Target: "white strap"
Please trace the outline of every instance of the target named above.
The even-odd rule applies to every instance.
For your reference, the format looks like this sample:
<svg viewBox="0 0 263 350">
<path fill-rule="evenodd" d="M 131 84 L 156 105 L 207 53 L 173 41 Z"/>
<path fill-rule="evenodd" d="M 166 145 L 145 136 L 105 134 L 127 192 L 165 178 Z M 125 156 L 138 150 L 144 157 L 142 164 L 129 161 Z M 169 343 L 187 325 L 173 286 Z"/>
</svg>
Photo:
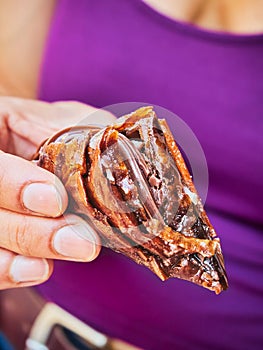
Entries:
<svg viewBox="0 0 263 350">
<path fill-rule="evenodd" d="M 55 325 L 59 325 L 68 329 L 76 334 L 81 337 L 89 343 L 99 348 L 104 348 L 108 341 L 108 338 L 103 334 L 95 330 L 84 323 L 69 313 L 58 306 L 52 303 L 47 303 L 37 317 L 32 327 L 28 338 L 26 342 L 26 350 L 48 350 L 45 344 L 46 344 Z"/>
</svg>

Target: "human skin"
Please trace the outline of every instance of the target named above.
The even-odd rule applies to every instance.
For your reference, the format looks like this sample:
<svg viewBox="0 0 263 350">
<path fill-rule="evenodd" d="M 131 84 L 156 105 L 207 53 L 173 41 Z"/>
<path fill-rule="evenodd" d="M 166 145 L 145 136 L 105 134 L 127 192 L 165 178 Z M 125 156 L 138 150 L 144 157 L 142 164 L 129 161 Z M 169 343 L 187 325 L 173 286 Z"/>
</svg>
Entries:
<svg viewBox="0 0 263 350">
<path fill-rule="evenodd" d="M 54 259 L 81 261 L 90 261 L 96 258 L 100 250 L 100 241 L 98 236 L 86 222 L 76 215 L 68 214 L 62 215 L 66 209 L 68 201 L 67 194 L 60 180 L 50 173 L 39 167 L 30 160 L 40 143 L 56 131 L 66 126 L 75 124 L 84 118 L 92 123 L 92 113 L 97 109 L 77 102 L 63 102 L 50 104 L 42 102 L 17 98 L 0 97 L 0 238 L 0 289 L 32 285 L 40 283 L 48 279 L 52 272 Z M 107 112 L 100 112 L 100 116 L 96 115 L 96 123 L 103 124 L 113 123 L 115 117 Z"/>
<path fill-rule="evenodd" d="M 142 0 L 161 13 L 178 20 L 191 23 L 203 28 L 215 31 L 221 31 L 239 34 L 250 34 L 263 32 L 263 0 L 178 0 L 167 0 L 163 1 L 157 0 Z"/>
<path fill-rule="evenodd" d="M 37 92 L 38 78 L 46 39 L 50 23 L 55 6 L 57 0 L 26 0 L 22 1 L 12 0 L 0 0 L 0 47 L 1 51 L 0 60 L 0 95 L 4 95 L 33 98 L 37 98 Z M 263 0 L 163 0 L 141 0 L 148 4 L 158 11 L 166 15 L 179 20 L 192 23 L 204 28 L 219 31 L 225 31 L 238 34 L 241 33 L 245 34 L 263 32 Z"/>
<path fill-rule="evenodd" d="M 54 131 L 75 123 L 92 112 L 94 108 L 79 103 L 65 102 L 49 104 L 38 101 L 1 97 L 0 102 L 0 234 L 0 289 L 37 284 L 47 279 L 53 271 L 52 259 L 63 259 L 83 261 L 90 261 L 99 254 L 99 238 L 79 217 L 72 215 L 63 216 L 67 203 L 67 194 L 63 186 L 55 176 L 39 168 L 29 160 L 39 144 Z M 22 2 L 15 0 L 0 0 L 0 95 L 24 97 L 33 99 L 37 97 L 38 76 L 46 38 L 56 0 L 26 0 Z M 154 0 L 143 0 L 158 11 L 173 18 L 192 23 L 210 29 L 227 31 L 235 33 L 251 33 L 263 31 L 262 0 L 168 0 L 164 1 Z M 77 224 L 85 234 L 87 239 L 81 239 L 74 229 L 72 235 L 64 229 L 59 236 L 54 236 L 58 230 L 70 224 Z M 96 123 L 107 124 L 114 120 L 113 116 L 106 114 Z M 69 247 L 71 256 L 65 255 L 65 251 Z M 56 249 L 63 249 L 64 254 L 59 253 Z M 62 237 L 62 242 L 54 237 Z"/>
</svg>

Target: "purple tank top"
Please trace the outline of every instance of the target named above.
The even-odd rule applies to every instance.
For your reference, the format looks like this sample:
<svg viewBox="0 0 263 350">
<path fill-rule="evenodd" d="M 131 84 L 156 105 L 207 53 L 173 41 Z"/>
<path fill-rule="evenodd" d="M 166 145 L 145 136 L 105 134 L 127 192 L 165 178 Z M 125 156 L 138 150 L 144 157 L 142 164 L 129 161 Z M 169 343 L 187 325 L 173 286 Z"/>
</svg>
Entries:
<svg viewBox="0 0 263 350">
<path fill-rule="evenodd" d="M 217 296 L 213 293 L 187 282 L 174 279 L 163 283 L 148 270 L 105 248 L 96 261 L 88 263 L 57 262 L 53 276 L 48 282 L 38 288 L 40 292 L 97 329 L 146 349 L 205 350 L 260 350 L 263 345 L 263 215 L 262 207 L 263 189 L 262 183 L 263 175 L 262 157 L 263 151 L 263 35 L 241 36 L 210 32 L 177 22 L 158 13 L 140 0 L 60 0 L 57 5 L 50 31 L 40 77 L 39 98 L 48 101 L 74 99 L 96 106 L 104 106 L 115 103 L 131 101 L 145 101 L 149 104 L 156 104 L 169 109 L 183 118 L 196 134 L 204 150 L 208 162 L 210 181 L 208 197 L 206 204 L 210 218 L 221 238 L 230 284 L 229 290 Z M 169 118 L 169 126 L 174 129 L 173 118 Z"/>
</svg>

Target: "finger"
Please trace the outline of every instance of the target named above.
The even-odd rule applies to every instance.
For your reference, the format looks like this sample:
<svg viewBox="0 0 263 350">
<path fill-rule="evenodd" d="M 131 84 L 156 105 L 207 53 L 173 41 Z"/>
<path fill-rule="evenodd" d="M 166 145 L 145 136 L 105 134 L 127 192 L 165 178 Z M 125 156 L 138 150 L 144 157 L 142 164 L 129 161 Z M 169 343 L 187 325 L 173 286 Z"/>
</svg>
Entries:
<svg viewBox="0 0 263 350">
<path fill-rule="evenodd" d="M 1 225 L 0 236 L 0 246 L 5 249 L 10 250 L 21 255 L 53 259 L 57 259 L 81 261 L 89 261 L 93 260 L 98 256 L 100 249 L 100 241 L 98 236 L 94 229 L 90 226 L 82 219 L 74 215 L 69 215 L 56 219 L 51 219 L 42 217 L 28 216 L 4 210 L 0 210 L 0 221 Z"/>
<path fill-rule="evenodd" d="M 52 125 L 52 118 L 54 118 L 54 109 L 50 103 L 43 102 L 34 100 L 10 97 L 0 97 L 0 118 L 2 121 L 4 127 L 2 129 L 12 133 L 13 137 L 13 142 L 17 145 L 19 137 L 30 142 L 35 148 L 46 138 L 53 134 L 58 128 Z"/>
<path fill-rule="evenodd" d="M 53 261 L 40 258 L 35 258 L 18 255 L 12 252 L 0 248 L 0 289 L 6 289 L 10 288 L 30 286 L 42 283 L 48 279 L 52 273 L 53 269 Z"/>
<path fill-rule="evenodd" d="M 93 124 L 108 125 L 116 121 L 116 116 L 106 110 L 96 108 L 80 102 L 74 101 L 60 101 L 52 104 L 56 109 L 56 116 L 57 116 L 56 120 L 58 121 L 62 119 L 62 117 L 68 119 L 68 123 L 71 125 L 80 125 Z"/>
<path fill-rule="evenodd" d="M 60 216 L 65 210 L 67 206 L 68 200 L 66 191 L 60 180 L 52 174 L 30 162 L 9 154 L 4 153 L 0 151 L 0 207 L 17 212 L 35 215 L 43 215 L 53 217 Z"/>
<path fill-rule="evenodd" d="M 104 125 L 112 124 L 116 119 L 116 117 L 108 111 L 90 106 L 86 104 L 74 101 L 64 101 L 49 103 L 33 100 L 26 99 L 5 97 L 6 98 L 0 98 L 0 109 L 4 110 L 8 127 L 16 137 L 21 137 L 27 140 L 36 147 L 55 132 L 60 129 L 70 126 L 79 125 L 84 123 L 94 123 Z M 17 143 L 15 137 L 14 142 Z"/>
</svg>

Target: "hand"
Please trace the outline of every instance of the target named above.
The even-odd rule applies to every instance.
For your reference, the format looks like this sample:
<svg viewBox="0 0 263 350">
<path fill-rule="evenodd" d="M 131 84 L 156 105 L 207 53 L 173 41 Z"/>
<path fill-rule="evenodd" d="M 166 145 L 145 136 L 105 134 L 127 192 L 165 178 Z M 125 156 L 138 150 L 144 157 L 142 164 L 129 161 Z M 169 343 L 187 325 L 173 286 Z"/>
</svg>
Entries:
<svg viewBox="0 0 263 350">
<path fill-rule="evenodd" d="M 51 275 L 53 267 L 52 259 L 58 259 L 80 261 L 90 261 L 96 258 L 100 250 L 100 241 L 95 231 L 83 220 L 76 215 L 68 214 L 63 215 L 67 207 L 67 194 L 60 180 L 50 173 L 28 161 L 40 143 L 46 138 L 59 129 L 76 123 L 84 117 L 86 118 L 97 109 L 75 102 L 63 102 L 51 104 L 36 101 L 8 98 L 0 98 L 0 238 L 0 289 L 33 285 L 44 282 Z M 113 122 L 115 118 L 110 114 L 106 112 L 101 114 L 101 120 L 96 115 L 96 123 L 107 124 Z"/>
<path fill-rule="evenodd" d="M 37 148 L 43 141 L 57 131 L 68 126 L 72 126 L 78 124 L 85 118 L 86 123 L 90 118 L 90 123 L 105 125 L 112 123 L 116 119 L 113 115 L 106 111 L 101 110 L 99 114 L 97 112 L 95 122 L 93 112 L 99 111 L 95 108 L 79 102 L 72 101 L 49 103 L 19 98 L 5 97 L 0 97 L 0 150 L 17 155 L 27 159 L 31 159 Z"/>
</svg>

